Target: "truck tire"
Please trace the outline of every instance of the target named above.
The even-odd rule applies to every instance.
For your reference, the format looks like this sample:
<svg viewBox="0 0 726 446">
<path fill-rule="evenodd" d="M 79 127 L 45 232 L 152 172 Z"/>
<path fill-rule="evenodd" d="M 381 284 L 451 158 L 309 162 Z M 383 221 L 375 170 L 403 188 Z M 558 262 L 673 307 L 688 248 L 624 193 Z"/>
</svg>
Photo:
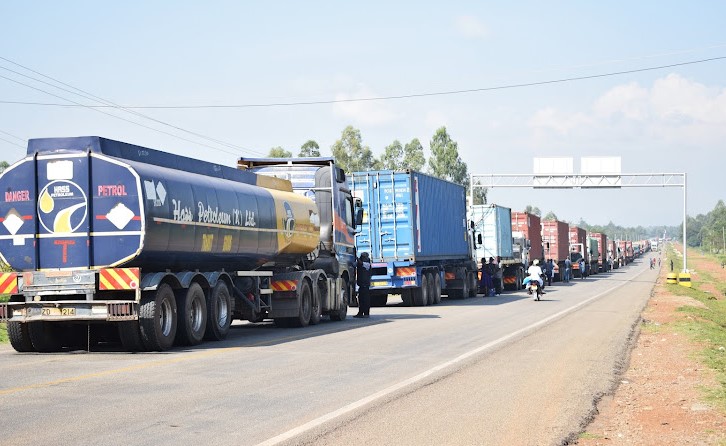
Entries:
<svg viewBox="0 0 726 446">
<path fill-rule="evenodd" d="M 409 306 L 409 307 L 413 305 L 413 290 L 411 289 L 405 289 L 401 291 L 401 296 L 403 303 L 404 306 Z"/>
<path fill-rule="evenodd" d="M 303 279 L 300 292 L 300 304 L 298 310 L 298 315 L 296 318 L 292 318 L 293 325 L 297 327 L 304 327 L 308 325 L 311 319 L 312 307 L 312 292 L 309 283 Z"/>
<path fill-rule="evenodd" d="M 118 323 L 118 333 L 123 349 L 130 352 L 141 352 L 146 350 L 142 339 L 138 321 L 125 321 Z"/>
<path fill-rule="evenodd" d="M 311 295 L 311 313 L 309 321 L 310 325 L 316 325 L 320 322 L 321 318 L 322 305 L 319 298 L 320 294 L 312 292 Z"/>
<path fill-rule="evenodd" d="M 440 273 L 439 275 L 438 272 L 433 274 L 434 282 L 434 287 L 435 291 L 434 296 L 435 304 L 439 304 L 441 301 L 442 293 L 441 280 Z"/>
<path fill-rule="evenodd" d="M 470 282 L 468 272 L 467 274 L 465 270 L 463 273 L 462 289 L 460 290 L 460 294 L 462 298 L 466 299 L 466 298 L 470 297 L 470 293 L 469 284 Z"/>
<path fill-rule="evenodd" d="M 220 280 L 212 290 L 207 301 L 207 324 L 204 339 L 217 341 L 225 339 L 229 332 L 232 320 L 232 309 L 231 298 L 228 286 L 225 282 Z"/>
<path fill-rule="evenodd" d="M 28 329 L 31 341 L 36 351 L 41 352 L 56 352 L 61 350 L 61 334 L 57 329 L 57 325 L 47 322 L 33 322 L 29 324 Z"/>
<path fill-rule="evenodd" d="M 206 331 L 207 317 L 207 305 L 204 291 L 198 283 L 192 283 L 187 290 L 177 297 L 178 319 L 177 330 L 175 340 L 178 345 L 197 345 L 202 342 Z"/>
<path fill-rule="evenodd" d="M 347 316 L 348 304 L 350 301 L 350 296 L 352 296 L 351 285 L 345 282 L 340 292 L 340 306 L 338 310 L 333 310 L 329 312 L 329 316 L 331 321 L 341 321 L 345 320 Z"/>
<path fill-rule="evenodd" d="M 413 289 L 413 300 L 414 306 L 424 306 L 428 305 L 428 278 L 426 274 L 421 275 L 421 283 L 420 287 Z"/>
<path fill-rule="evenodd" d="M 32 343 L 29 332 L 29 327 L 30 323 L 12 322 L 7 322 L 7 330 L 9 339 L 12 346 L 17 352 L 36 352 L 36 350 Z"/>
<path fill-rule="evenodd" d="M 475 272 L 470 272 L 468 273 L 469 283 L 469 292 L 468 296 L 471 297 L 476 297 L 477 295 L 478 288 L 477 277 Z"/>
<path fill-rule="evenodd" d="M 434 305 L 436 304 L 436 300 L 435 296 L 436 292 L 434 279 L 433 277 L 433 273 L 429 272 L 430 273 L 426 273 L 427 278 L 428 290 L 428 294 L 427 305 Z"/>
<path fill-rule="evenodd" d="M 174 341 L 177 329 L 177 311 L 176 300 L 172 288 L 167 284 L 161 284 L 156 291 L 142 293 L 139 318 L 140 332 L 145 349 L 151 351 L 162 351 L 167 350 L 173 346 Z"/>
</svg>

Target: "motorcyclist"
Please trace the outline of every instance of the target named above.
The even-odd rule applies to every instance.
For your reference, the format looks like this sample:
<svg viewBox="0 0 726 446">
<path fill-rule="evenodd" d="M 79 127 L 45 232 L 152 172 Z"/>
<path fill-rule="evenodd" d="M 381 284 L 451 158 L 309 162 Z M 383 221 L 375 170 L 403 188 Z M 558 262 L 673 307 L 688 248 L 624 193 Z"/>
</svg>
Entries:
<svg viewBox="0 0 726 446">
<path fill-rule="evenodd" d="M 542 270 L 539 264 L 539 259 L 534 259 L 531 266 L 527 269 L 528 276 L 525 280 L 526 284 L 527 283 L 533 280 L 537 280 L 541 289 L 543 282 L 542 276 L 543 274 Z"/>
</svg>

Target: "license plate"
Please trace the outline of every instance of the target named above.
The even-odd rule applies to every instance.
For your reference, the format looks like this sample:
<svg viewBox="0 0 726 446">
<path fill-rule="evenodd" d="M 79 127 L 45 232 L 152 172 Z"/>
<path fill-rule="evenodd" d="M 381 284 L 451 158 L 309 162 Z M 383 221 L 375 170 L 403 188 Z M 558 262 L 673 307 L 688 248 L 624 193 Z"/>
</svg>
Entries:
<svg viewBox="0 0 726 446">
<path fill-rule="evenodd" d="M 388 283 L 384 281 L 374 281 L 376 282 L 372 282 L 372 286 L 376 287 L 383 286 L 387 286 Z"/>
<path fill-rule="evenodd" d="M 41 316 L 76 316 L 76 308 L 41 308 Z"/>
</svg>

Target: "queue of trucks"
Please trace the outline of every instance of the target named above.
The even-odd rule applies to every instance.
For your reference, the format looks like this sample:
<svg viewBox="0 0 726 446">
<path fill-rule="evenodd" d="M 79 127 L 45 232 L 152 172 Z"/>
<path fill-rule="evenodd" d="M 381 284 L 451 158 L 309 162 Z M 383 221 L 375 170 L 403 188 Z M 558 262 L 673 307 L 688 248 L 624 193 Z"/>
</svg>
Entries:
<svg viewBox="0 0 726 446">
<path fill-rule="evenodd" d="M 50 352 L 81 347 L 91 342 L 118 341 L 129 351 L 164 351 L 175 345 L 192 345 L 225 338 L 234 319 L 258 322 L 269 320 L 282 327 L 318 324 L 324 315 L 337 322 L 346 318 L 349 305 L 356 305 L 356 260 L 360 252 L 370 253 L 372 272 L 370 292 L 373 305 L 385 305 L 391 295 L 401 296 L 404 305 L 422 306 L 439 304 L 442 297 L 465 298 L 478 295 L 481 265 L 490 258 L 499 259 L 504 289 L 521 290 L 527 269 L 534 259 L 553 259 L 557 281 L 569 257 L 575 270 L 586 275 L 621 267 L 649 249 L 649 242 L 616 241 L 557 220 L 542 220 L 537 216 L 494 204 L 469 206 L 464 187 L 419 172 L 386 170 L 346 173 L 330 158 L 240 158 L 233 168 L 98 137 L 30 139 L 26 156 L 0 174 L 0 259 L 14 270 L 0 274 L 0 294 L 10 294 L 9 302 L 0 304 L 0 321 L 6 322 L 11 345 L 19 352 Z M 579 270 L 579 258 L 585 260 L 585 271 Z"/>
</svg>

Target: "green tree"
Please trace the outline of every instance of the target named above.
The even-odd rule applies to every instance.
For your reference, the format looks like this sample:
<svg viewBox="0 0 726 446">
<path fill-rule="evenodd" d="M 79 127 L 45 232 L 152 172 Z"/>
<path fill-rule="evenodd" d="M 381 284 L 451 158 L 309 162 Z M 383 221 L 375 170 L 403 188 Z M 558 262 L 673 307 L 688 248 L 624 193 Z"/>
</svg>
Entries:
<svg viewBox="0 0 726 446">
<path fill-rule="evenodd" d="M 393 140 L 395 141 L 386 147 L 380 161 L 383 169 L 394 170 L 401 170 L 405 168 L 404 157 L 403 158 L 404 149 L 399 140 Z"/>
<path fill-rule="evenodd" d="M 0 161 L 0 173 L 5 172 L 3 171 L 9 167 L 9 163 L 6 161 Z"/>
<path fill-rule="evenodd" d="M 291 158 L 293 153 L 287 150 L 286 150 L 279 146 L 271 148 L 268 154 L 268 157 L 277 158 Z"/>
<path fill-rule="evenodd" d="M 452 140 L 447 132 L 446 127 L 441 127 L 435 133 L 430 143 L 431 155 L 429 159 L 429 171 L 432 175 L 452 182 L 464 186 L 468 191 L 469 185 L 469 178 L 467 165 L 461 159 L 458 152 L 458 144 Z"/>
<path fill-rule="evenodd" d="M 335 142 L 331 148 L 332 153 L 338 165 L 345 171 L 349 173 L 351 172 L 372 170 L 380 167 L 380 163 L 375 159 L 371 150 L 368 146 L 363 146 L 361 135 L 359 130 L 349 125 L 343 131 L 340 139 Z"/>
<path fill-rule="evenodd" d="M 313 140 L 309 140 L 303 144 L 298 155 L 300 157 L 321 157 L 320 153 L 319 146 L 317 142 Z"/>
<path fill-rule="evenodd" d="M 551 211 L 542 219 L 547 220 L 558 220 L 558 218 L 556 214 L 552 211 Z"/>
<path fill-rule="evenodd" d="M 476 187 L 473 191 L 473 203 L 474 205 L 478 205 L 487 204 L 487 194 L 488 188 Z"/>
<path fill-rule="evenodd" d="M 537 207 L 531 205 L 527 205 L 524 210 L 524 212 L 536 215 L 541 217 L 541 210 Z"/>
<path fill-rule="evenodd" d="M 426 162 L 424 154 L 424 148 L 418 139 L 414 138 L 409 143 L 405 145 L 403 152 L 404 152 L 404 158 L 403 163 L 404 167 L 412 170 L 419 171 L 425 166 Z"/>
</svg>

